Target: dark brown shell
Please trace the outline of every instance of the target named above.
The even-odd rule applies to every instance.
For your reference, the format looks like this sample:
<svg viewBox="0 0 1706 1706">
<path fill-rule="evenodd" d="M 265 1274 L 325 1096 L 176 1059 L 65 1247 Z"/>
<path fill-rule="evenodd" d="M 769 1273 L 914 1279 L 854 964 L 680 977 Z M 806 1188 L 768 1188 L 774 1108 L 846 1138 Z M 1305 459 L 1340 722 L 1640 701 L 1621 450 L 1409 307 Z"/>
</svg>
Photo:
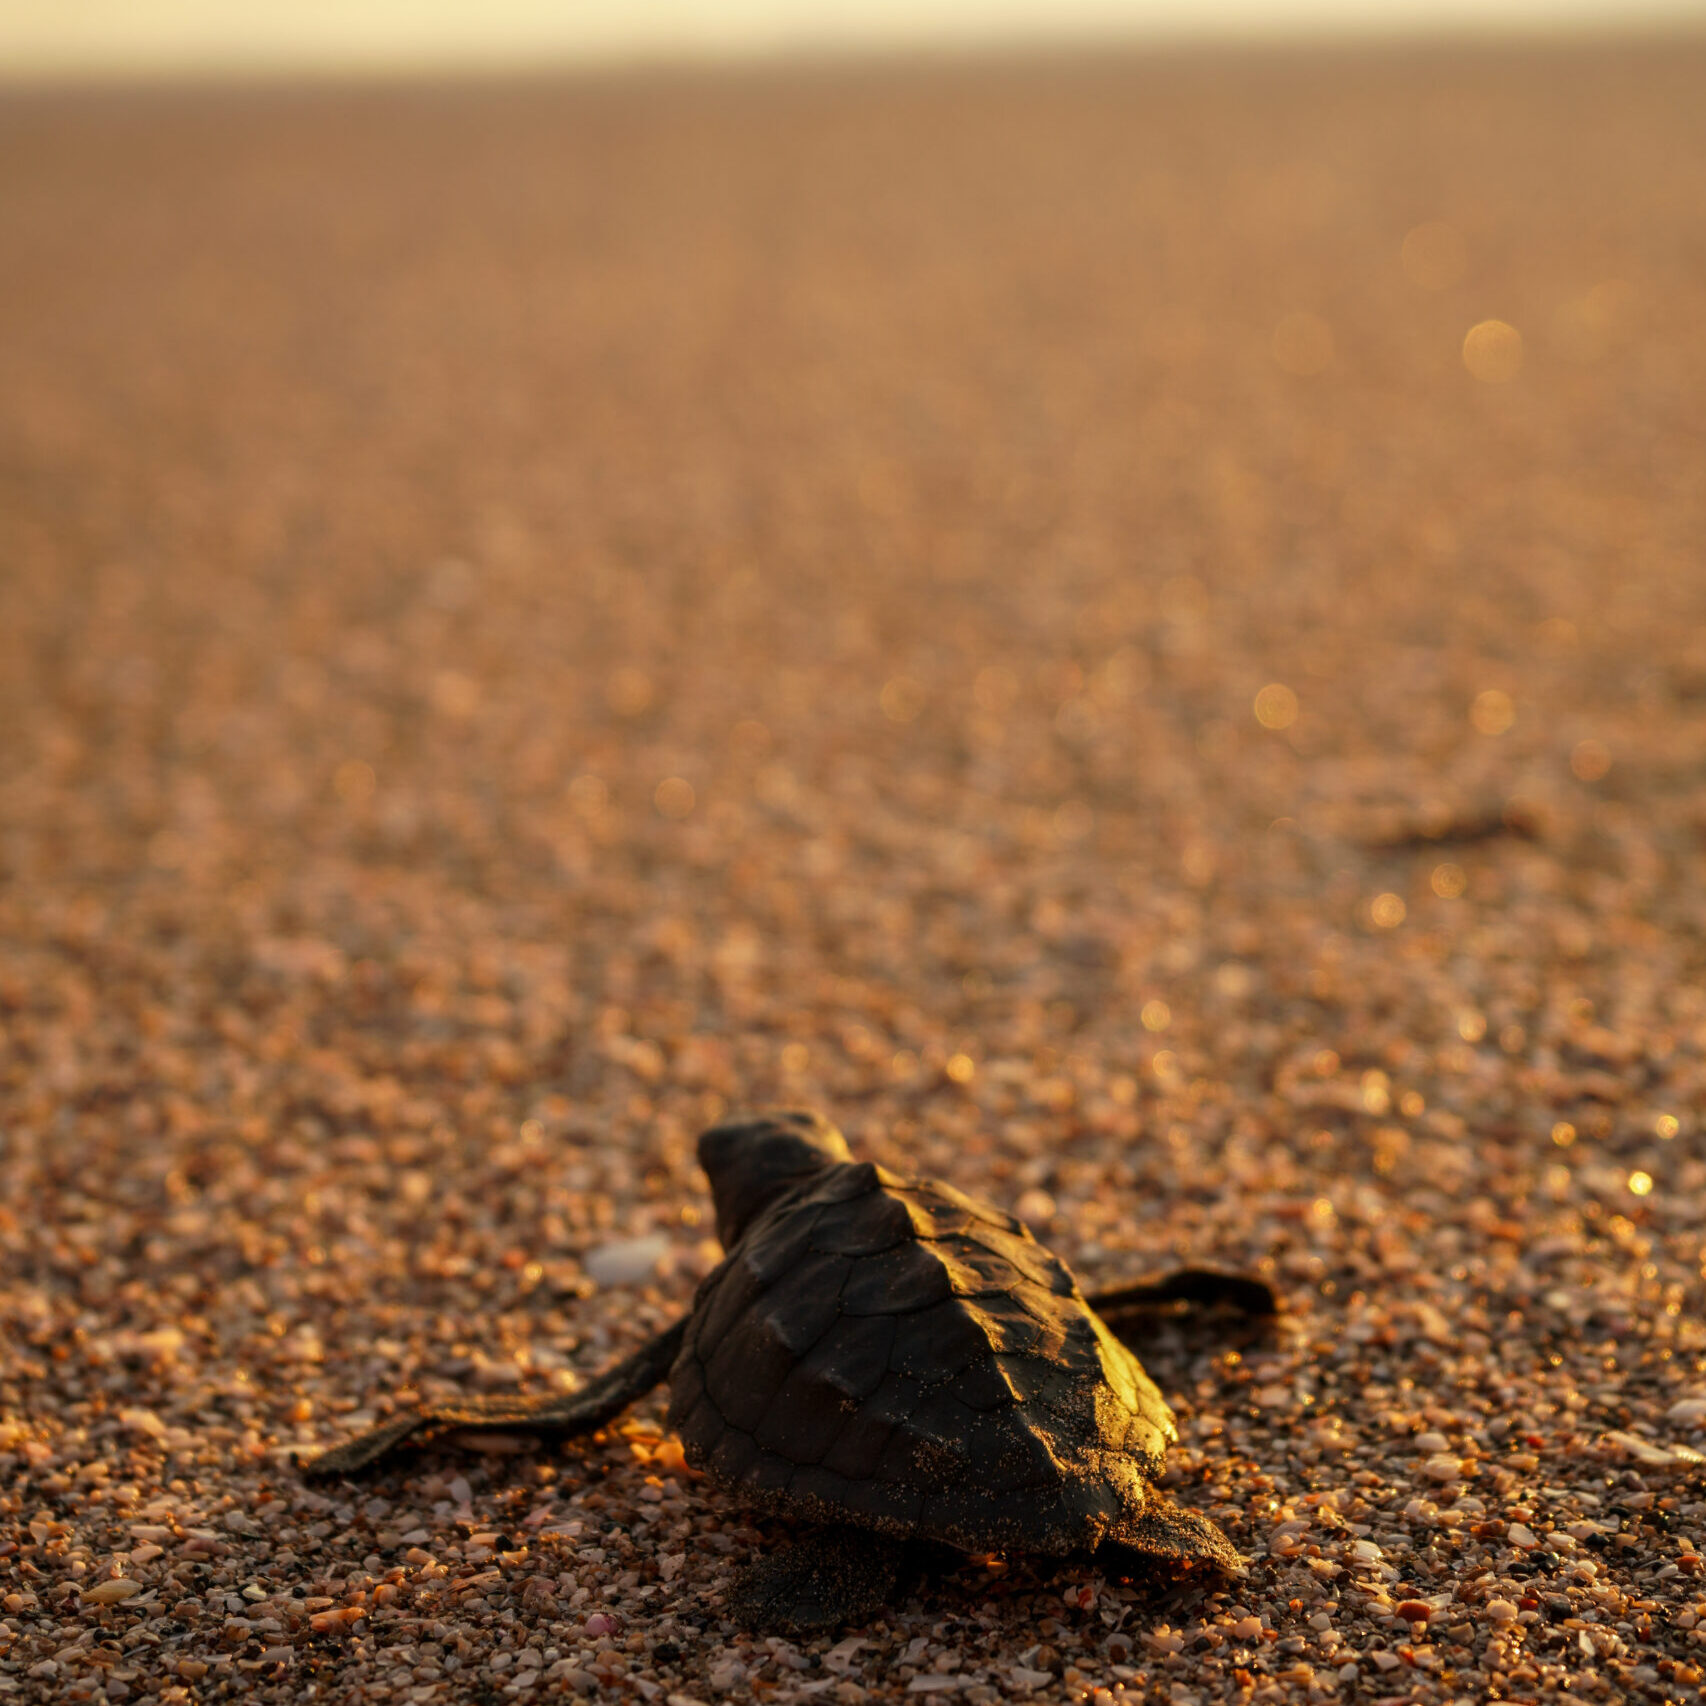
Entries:
<svg viewBox="0 0 1706 1706">
<path fill-rule="evenodd" d="M 769 1204 L 700 1287 L 670 1379 L 670 1425 L 679 1431 L 690 1462 L 746 1498 L 774 1510 L 941 1541 L 966 1550 L 1080 1551 L 1115 1536 L 1145 1509 L 1166 1447 L 1178 1437 L 1171 1411 L 1141 1366 L 1089 1308 L 1068 1269 L 1014 1218 L 936 1181 L 902 1179 L 871 1163 L 834 1163 Z"/>
</svg>

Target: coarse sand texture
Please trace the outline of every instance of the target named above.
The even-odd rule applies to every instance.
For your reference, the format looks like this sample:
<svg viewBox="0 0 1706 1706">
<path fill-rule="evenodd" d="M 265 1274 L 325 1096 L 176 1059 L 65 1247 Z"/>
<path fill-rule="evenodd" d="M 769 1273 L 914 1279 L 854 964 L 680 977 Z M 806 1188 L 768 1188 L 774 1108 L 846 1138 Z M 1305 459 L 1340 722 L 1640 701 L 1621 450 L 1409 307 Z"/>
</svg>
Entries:
<svg viewBox="0 0 1706 1706">
<path fill-rule="evenodd" d="M 1706 1641 L 1706 1151 L 1706 46 L 1149 57 L 375 88 L 18 92 L 0 104 L 0 1702 L 476 1703 L 1078 1702 L 1697 1701 Z M 733 1109 L 827 1110 L 862 1159 L 942 1180 L 1023 1218 L 1093 1291 L 1184 1265 L 1263 1275 L 1287 1305 L 1276 1328 L 1238 1340 L 1167 1319 L 1139 1354 L 1179 1421 L 1160 1487 L 1250 1561 L 1231 1587 L 1131 1583 L 1084 1561 L 972 1555 L 846 1634 L 749 1635 L 728 1614 L 737 1573 L 796 1532 L 691 1474 L 658 1392 L 585 1441 L 440 1441 L 357 1481 L 308 1482 L 297 1464 L 418 1399 L 571 1390 L 677 1320 L 719 1255 L 693 1139 Z"/>
</svg>

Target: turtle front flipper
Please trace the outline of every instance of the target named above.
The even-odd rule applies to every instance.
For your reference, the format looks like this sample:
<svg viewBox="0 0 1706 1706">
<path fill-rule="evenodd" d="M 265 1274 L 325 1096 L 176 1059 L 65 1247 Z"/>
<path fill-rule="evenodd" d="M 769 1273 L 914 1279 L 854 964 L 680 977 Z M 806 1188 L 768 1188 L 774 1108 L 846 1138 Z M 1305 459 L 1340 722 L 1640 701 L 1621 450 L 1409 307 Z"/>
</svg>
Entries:
<svg viewBox="0 0 1706 1706">
<path fill-rule="evenodd" d="M 575 1393 L 457 1399 L 422 1407 L 392 1418 L 301 1465 L 305 1475 L 315 1478 L 354 1475 L 381 1461 L 405 1442 L 452 1430 L 482 1430 L 525 1433 L 564 1439 L 597 1429 L 666 1378 L 680 1347 L 686 1321 L 678 1322 Z"/>
<path fill-rule="evenodd" d="M 766 1556 L 743 1570 L 730 1595 L 728 1610 L 733 1620 L 750 1631 L 802 1635 L 825 1634 L 844 1625 L 867 1622 L 888 1602 L 897 1584 L 906 1550 L 905 1543 L 851 1527 L 831 1529 Z"/>
<path fill-rule="evenodd" d="M 1249 1317 L 1267 1317 L 1279 1314 L 1279 1298 L 1271 1285 L 1256 1276 L 1188 1267 L 1153 1281 L 1112 1288 L 1089 1296 L 1086 1302 L 1118 1332 L 1118 1319 L 1136 1317 L 1180 1305 L 1208 1308 L 1223 1307 Z"/>
</svg>

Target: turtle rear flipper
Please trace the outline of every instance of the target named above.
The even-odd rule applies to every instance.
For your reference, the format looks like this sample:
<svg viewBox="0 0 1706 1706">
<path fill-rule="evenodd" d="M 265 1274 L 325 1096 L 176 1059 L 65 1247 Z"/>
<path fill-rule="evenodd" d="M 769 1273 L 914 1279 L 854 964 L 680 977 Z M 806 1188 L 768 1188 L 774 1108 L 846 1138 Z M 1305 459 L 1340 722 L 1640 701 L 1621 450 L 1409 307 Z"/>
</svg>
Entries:
<svg viewBox="0 0 1706 1706">
<path fill-rule="evenodd" d="M 1158 1573 L 1175 1578 L 1182 1566 L 1227 1579 L 1245 1575 L 1245 1561 L 1214 1522 L 1190 1507 L 1180 1505 L 1158 1490 L 1153 1490 L 1142 1512 L 1108 1535 L 1098 1552 L 1098 1558 L 1120 1573 L 1140 1575 Z"/>
<path fill-rule="evenodd" d="M 404 1443 L 450 1430 L 528 1433 L 550 1438 L 568 1438 L 597 1429 L 665 1379 L 680 1348 L 685 1322 L 678 1322 L 618 1364 L 574 1393 L 458 1399 L 421 1407 L 391 1419 L 301 1465 L 304 1474 L 315 1479 L 356 1474 L 383 1460 Z"/>
</svg>

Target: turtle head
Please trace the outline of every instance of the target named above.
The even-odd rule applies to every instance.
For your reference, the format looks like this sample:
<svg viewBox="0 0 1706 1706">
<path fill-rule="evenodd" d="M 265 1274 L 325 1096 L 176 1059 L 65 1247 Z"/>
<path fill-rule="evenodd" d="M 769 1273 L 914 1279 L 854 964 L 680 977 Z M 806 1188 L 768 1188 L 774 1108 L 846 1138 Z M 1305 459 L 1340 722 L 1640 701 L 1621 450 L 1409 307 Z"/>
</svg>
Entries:
<svg viewBox="0 0 1706 1706">
<path fill-rule="evenodd" d="M 785 1189 L 830 1166 L 853 1159 L 842 1133 L 819 1115 L 807 1111 L 789 1110 L 736 1116 L 707 1129 L 698 1139 L 698 1157 L 709 1181 L 715 1206 L 718 1236 L 725 1249 L 732 1248 L 756 1214 Z"/>
</svg>

